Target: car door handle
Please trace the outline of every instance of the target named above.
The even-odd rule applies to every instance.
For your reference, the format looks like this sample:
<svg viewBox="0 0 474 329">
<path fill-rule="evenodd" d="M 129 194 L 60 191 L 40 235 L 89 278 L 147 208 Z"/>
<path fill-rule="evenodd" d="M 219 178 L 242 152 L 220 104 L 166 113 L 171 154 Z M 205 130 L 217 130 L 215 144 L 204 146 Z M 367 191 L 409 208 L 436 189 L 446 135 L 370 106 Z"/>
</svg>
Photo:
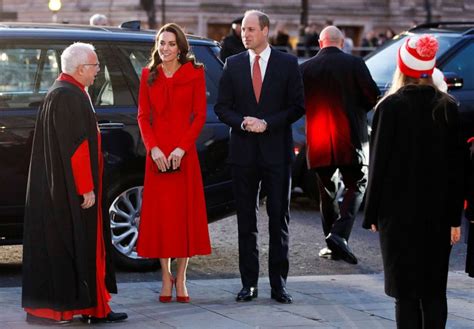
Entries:
<svg viewBox="0 0 474 329">
<path fill-rule="evenodd" d="M 126 126 L 122 123 L 107 122 L 103 122 L 98 124 L 100 130 L 109 130 L 122 129 Z"/>
</svg>

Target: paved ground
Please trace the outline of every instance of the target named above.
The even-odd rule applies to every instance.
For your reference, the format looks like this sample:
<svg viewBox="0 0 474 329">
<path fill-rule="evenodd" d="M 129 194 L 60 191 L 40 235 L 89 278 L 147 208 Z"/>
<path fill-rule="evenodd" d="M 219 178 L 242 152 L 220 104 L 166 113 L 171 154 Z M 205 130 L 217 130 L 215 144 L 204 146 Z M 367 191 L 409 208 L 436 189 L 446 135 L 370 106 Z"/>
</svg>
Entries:
<svg viewBox="0 0 474 329">
<path fill-rule="evenodd" d="M 221 328 L 360 328 L 364 329 L 379 328 L 395 328 L 393 300 L 383 294 L 382 268 L 378 236 L 361 228 L 361 213 L 355 224 L 350 243 L 360 261 L 356 266 L 344 262 L 319 259 L 316 254 L 324 244 L 319 215 L 314 206 L 307 200 L 292 202 L 292 220 L 290 226 L 290 276 L 287 287 L 296 299 L 293 305 L 281 305 L 271 300 L 267 276 L 268 236 L 268 222 L 263 205 L 259 220 L 261 263 L 260 295 L 257 301 L 247 303 L 235 303 L 234 298 L 240 287 L 237 259 L 237 231 L 235 215 L 209 225 L 214 253 L 210 256 L 193 258 L 190 263 L 188 286 L 192 299 L 192 304 L 161 304 L 157 301 L 160 288 L 159 272 L 134 273 L 118 272 L 119 294 L 112 299 L 113 310 L 129 312 L 129 321 L 111 326 L 115 328 Z M 5 246 L 0 248 L 0 329 L 37 328 L 25 323 L 25 315 L 20 306 L 21 288 L 21 246 Z M 448 289 L 449 317 L 447 329 L 474 328 L 474 280 L 463 273 L 466 245 L 461 243 L 453 248 Z M 87 327 L 79 321 L 75 320 L 71 327 Z M 94 327 L 107 327 L 101 324 Z"/>
<path fill-rule="evenodd" d="M 191 304 L 180 304 L 176 303 L 162 304 L 157 301 L 160 286 L 157 282 L 123 283 L 119 284 L 119 295 L 114 296 L 112 306 L 114 310 L 128 312 L 130 318 L 125 322 L 112 325 L 94 325 L 89 327 L 134 328 L 138 329 L 157 328 L 326 328 L 359 328 L 366 329 L 377 328 L 386 329 L 395 328 L 393 300 L 383 294 L 383 277 L 379 274 L 365 275 L 357 274 L 351 275 L 307 276 L 289 277 L 288 288 L 296 301 L 291 305 L 278 304 L 269 298 L 268 279 L 261 279 L 258 299 L 252 302 L 238 303 L 233 299 L 240 286 L 239 279 L 189 280 L 188 285 L 192 300 Z M 456 329 L 474 328 L 474 282 L 463 273 L 451 272 L 449 283 L 449 316 L 447 328 Z M 25 323 L 25 315 L 20 306 L 20 288 L 0 288 L 0 329 L 43 328 Z M 68 327 L 84 328 L 89 326 L 76 319 Z"/>
</svg>

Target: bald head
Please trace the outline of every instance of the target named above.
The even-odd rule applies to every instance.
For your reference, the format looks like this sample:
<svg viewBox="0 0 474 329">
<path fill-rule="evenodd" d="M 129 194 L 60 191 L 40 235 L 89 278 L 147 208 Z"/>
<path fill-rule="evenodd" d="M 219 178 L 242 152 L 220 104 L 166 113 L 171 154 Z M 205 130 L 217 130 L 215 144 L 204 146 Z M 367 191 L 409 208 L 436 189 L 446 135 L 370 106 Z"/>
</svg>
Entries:
<svg viewBox="0 0 474 329">
<path fill-rule="evenodd" d="M 336 47 L 341 49 L 343 47 L 344 37 L 343 33 L 335 26 L 328 26 L 321 31 L 319 40 L 320 48 L 331 47 Z"/>
</svg>

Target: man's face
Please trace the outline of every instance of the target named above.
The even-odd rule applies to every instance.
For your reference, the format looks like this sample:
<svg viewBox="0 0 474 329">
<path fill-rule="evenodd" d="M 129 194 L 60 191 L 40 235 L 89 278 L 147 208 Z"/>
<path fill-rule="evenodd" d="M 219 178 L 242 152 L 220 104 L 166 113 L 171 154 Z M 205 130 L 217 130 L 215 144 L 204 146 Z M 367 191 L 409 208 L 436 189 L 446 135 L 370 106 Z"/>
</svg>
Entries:
<svg viewBox="0 0 474 329">
<path fill-rule="evenodd" d="M 95 52 L 92 52 L 88 54 L 87 59 L 87 63 L 84 63 L 79 66 L 81 81 L 80 81 L 85 87 L 92 85 L 98 72 L 100 71 L 100 67 L 99 62 L 97 56 Z"/>
<path fill-rule="evenodd" d="M 244 45 L 246 49 L 251 49 L 258 53 L 259 53 L 265 49 L 267 45 L 268 27 L 261 29 L 257 15 L 251 14 L 244 17 L 242 24 L 242 40 Z"/>
</svg>

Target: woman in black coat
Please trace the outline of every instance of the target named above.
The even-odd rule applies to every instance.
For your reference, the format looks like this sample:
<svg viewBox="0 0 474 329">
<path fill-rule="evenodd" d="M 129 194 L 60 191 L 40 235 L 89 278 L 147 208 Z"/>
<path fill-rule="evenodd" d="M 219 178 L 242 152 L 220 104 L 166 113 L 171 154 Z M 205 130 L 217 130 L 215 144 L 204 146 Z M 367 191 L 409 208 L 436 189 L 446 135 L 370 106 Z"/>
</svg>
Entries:
<svg viewBox="0 0 474 329">
<path fill-rule="evenodd" d="M 467 182 L 467 195 L 466 193 L 467 207 L 465 212 L 465 216 L 468 221 L 467 249 L 466 262 L 466 266 L 465 270 L 470 277 L 474 277 L 474 137 L 471 137 L 468 141 L 470 144 L 470 158 L 467 165 L 468 170 L 466 170 L 469 174 L 466 180 Z"/>
<path fill-rule="evenodd" d="M 463 145 L 459 135 L 458 110 L 454 99 L 434 85 L 432 77 L 437 47 L 437 41 L 432 36 L 410 37 L 401 47 L 398 58 L 398 67 L 395 73 L 391 89 L 376 107 L 372 129 L 369 175 L 366 199 L 364 228 L 380 232 L 380 240 L 385 276 L 385 293 L 396 299 L 395 304 L 397 327 L 405 329 L 413 328 L 436 329 L 445 327 L 447 316 L 446 287 L 451 246 L 460 239 L 460 223 L 463 206 Z"/>
</svg>

